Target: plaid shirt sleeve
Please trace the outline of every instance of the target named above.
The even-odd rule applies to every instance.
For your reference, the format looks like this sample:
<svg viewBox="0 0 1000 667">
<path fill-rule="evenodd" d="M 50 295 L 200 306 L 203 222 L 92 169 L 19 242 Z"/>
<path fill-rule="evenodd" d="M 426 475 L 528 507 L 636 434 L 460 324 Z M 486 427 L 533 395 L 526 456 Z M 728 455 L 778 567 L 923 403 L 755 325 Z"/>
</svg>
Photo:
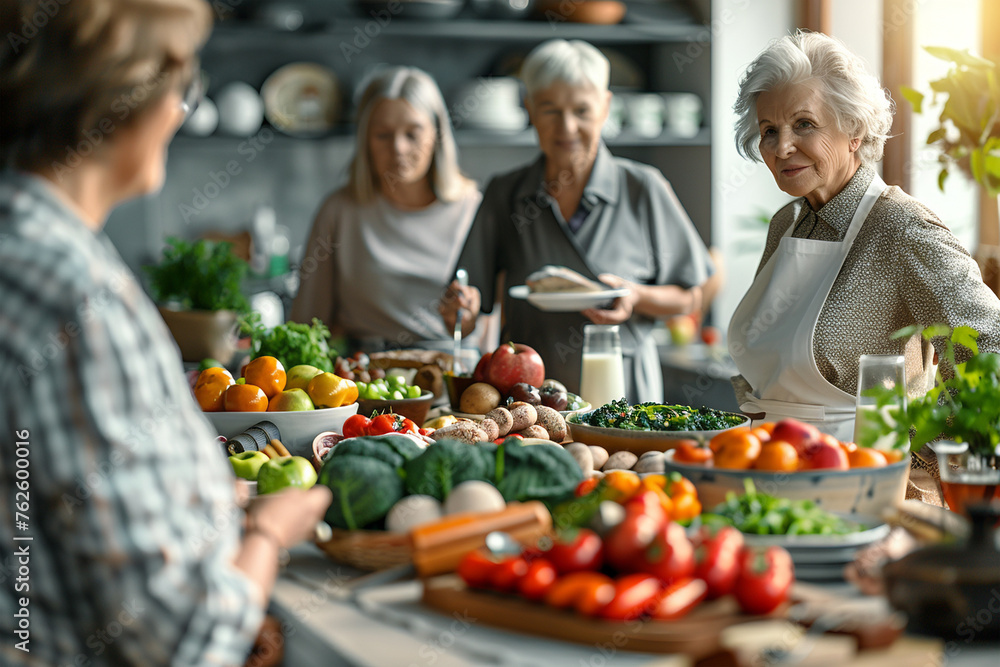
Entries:
<svg viewBox="0 0 1000 667">
<path fill-rule="evenodd" d="M 0 655 L 16 664 L 77 664 L 82 655 L 93 665 L 240 665 L 246 657 L 262 619 L 264 601 L 258 588 L 232 567 L 244 514 L 234 505 L 232 473 L 209 427 L 191 396 L 177 350 L 154 307 L 104 236 L 89 231 L 37 188 L 45 187 L 36 182 L 13 198 L 23 204 L 0 214 L 0 314 L 0 375 L 4 397 L 0 418 L 5 441 L 16 431 L 29 431 L 31 509 L 31 654 L 13 650 L 7 642 Z M 14 529 L 14 461 L 6 444 L 0 464 L 0 558 L 8 564 Z M 14 596 L 13 580 L 0 580 L 0 597 Z M 3 614 L 0 629 L 9 638 L 11 615 Z M 6 197 L 0 183 L 0 207 Z"/>
</svg>

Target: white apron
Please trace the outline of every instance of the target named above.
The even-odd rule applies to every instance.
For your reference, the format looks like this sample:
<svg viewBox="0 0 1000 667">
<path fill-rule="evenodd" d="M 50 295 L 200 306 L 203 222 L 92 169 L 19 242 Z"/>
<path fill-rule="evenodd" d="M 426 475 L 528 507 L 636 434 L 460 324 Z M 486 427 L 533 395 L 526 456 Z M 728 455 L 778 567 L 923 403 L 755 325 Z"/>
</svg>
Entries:
<svg viewBox="0 0 1000 667">
<path fill-rule="evenodd" d="M 813 336 L 823 306 L 851 247 L 875 202 L 888 186 L 876 175 L 853 217 L 841 243 L 791 237 L 795 225 L 790 225 L 775 251 L 754 281 L 733 315 L 728 332 L 729 350 L 737 366 L 754 391 L 743 398 L 740 407 L 746 414 L 763 413 L 767 422 L 790 418 L 809 423 L 843 441 L 853 441 L 856 396 L 843 391 L 826 380 L 819 371 L 813 353 Z"/>
</svg>

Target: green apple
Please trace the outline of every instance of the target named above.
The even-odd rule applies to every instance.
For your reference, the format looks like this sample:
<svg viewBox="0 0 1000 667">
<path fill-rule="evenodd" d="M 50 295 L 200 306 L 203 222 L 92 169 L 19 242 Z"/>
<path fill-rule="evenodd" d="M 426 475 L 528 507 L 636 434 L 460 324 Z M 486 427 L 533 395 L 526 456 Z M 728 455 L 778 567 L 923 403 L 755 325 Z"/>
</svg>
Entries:
<svg viewBox="0 0 1000 667">
<path fill-rule="evenodd" d="M 697 322 L 694 317 L 685 314 L 672 317 L 666 322 L 671 336 L 672 343 L 676 346 L 684 346 L 690 344 L 695 338 L 697 334 L 698 326 Z"/>
<path fill-rule="evenodd" d="M 203 371 L 209 368 L 216 367 L 225 368 L 224 364 L 213 358 L 205 358 L 200 361 L 198 368 L 198 371 Z"/>
<path fill-rule="evenodd" d="M 305 364 L 300 364 L 289 368 L 286 374 L 286 380 L 285 389 L 306 389 L 310 380 L 324 371 L 314 366 Z"/>
<path fill-rule="evenodd" d="M 314 404 L 305 390 L 298 388 L 284 390 L 272 397 L 268 404 L 267 411 L 275 412 L 278 411 L 308 411 L 315 410 Z"/>
<path fill-rule="evenodd" d="M 261 468 L 257 478 L 258 484 L 257 493 L 262 494 L 271 493 L 289 487 L 295 487 L 307 489 L 313 486 L 317 480 L 317 474 L 313 465 L 308 459 L 298 456 L 290 456 L 267 460 Z"/>
<path fill-rule="evenodd" d="M 269 457 L 264 453 L 259 451 L 243 451 L 228 458 L 237 477 L 249 480 L 256 480 L 260 469 L 266 462 L 270 461 Z"/>
</svg>

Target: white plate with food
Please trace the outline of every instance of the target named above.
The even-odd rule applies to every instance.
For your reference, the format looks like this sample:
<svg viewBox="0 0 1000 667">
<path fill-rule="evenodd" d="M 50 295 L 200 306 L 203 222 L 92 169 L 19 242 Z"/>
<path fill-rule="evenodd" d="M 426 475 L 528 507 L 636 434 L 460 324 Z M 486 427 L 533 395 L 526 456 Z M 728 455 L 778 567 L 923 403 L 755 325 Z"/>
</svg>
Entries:
<svg viewBox="0 0 1000 667">
<path fill-rule="evenodd" d="M 524 300 L 540 310 L 554 312 L 576 312 L 605 305 L 619 297 L 626 296 L 630 291 L 626 288 L 609 288 L 605 290 L 590 292 L 531 292 L 527 285 L 520 285 L 509 288 L 509 294 L 512 298 Z"/>
</svg>

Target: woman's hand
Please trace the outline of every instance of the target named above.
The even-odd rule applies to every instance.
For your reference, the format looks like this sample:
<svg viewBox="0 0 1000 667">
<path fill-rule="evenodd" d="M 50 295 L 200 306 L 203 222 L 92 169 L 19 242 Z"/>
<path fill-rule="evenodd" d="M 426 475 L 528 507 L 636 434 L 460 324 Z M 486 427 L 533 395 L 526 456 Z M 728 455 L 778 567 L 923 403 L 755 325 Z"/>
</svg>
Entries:
<svg viewBox="0 0 1000 667">
<path fill-rule="evenodd" d="M 444 322 L 447 331 L 454 331 L 457 309 L 462 308 L 462 331 L 464 337 L 474 330 L 481 305 L 481 295 L 477 287 L 469 286 L 461 286 L 457 280 L 453 280 L 439 303 L 438 309 Z"/>
<path fill-rule="evenodd" d="M 629 288 L 629 294 L 615 299 L 611 309 L 604 309 L 592 308 L 584 310 L 582 314 L 596 324 L 619 324 L 629 320 L 640 297 L 639 286 L 613 274 L 599 274 L 598 279 L 612 288 Z"/>
<path fill-rule="evenodd" d="M 248 511 L 248 524 L 251 530 L 258 530 L 268 536 L 274 538 L 280 547 L 287 549 L 303 541 L 312 540 L 317 522 L 322 520 L 333 498 L 332 492 L 327 486 L 317 485 L 307 490 L 288 488 L 277 493 L 258 496 L 254 499 Z"/>
</svg>

